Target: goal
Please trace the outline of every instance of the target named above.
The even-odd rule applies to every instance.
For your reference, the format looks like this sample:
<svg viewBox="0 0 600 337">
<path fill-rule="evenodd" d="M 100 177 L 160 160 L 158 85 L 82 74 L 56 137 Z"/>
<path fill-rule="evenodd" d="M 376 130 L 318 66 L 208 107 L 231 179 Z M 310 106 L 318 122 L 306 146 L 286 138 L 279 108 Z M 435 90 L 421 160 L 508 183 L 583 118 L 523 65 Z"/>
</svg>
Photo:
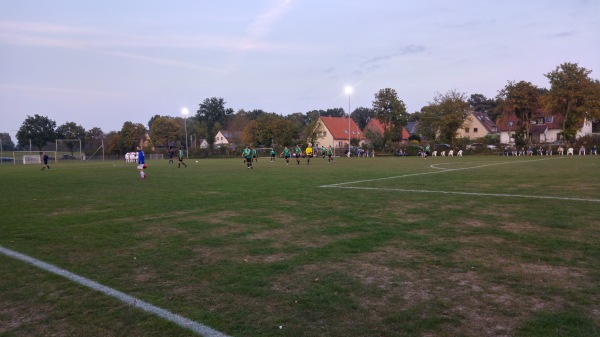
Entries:
<svg viewBox="0 0 600 337">
<path fill-rule="evenodd" d="M 25 165 L 34 164 L 38 164 L 38 165 L 42 163 L 42 157 L 41 152 L 33 151 L 12 151 L 12 161 L 13 165 L 21 164 Z M 45 151 L 48 156 L 50 162 L 56 162 L 57 152 L 53 151 Z"/>
<path fill-rule="evenodd" d="M 271 155 L 271 150 L 274 148 L 256 148 L 257 157 L 270 157 Z"/>
</svg>

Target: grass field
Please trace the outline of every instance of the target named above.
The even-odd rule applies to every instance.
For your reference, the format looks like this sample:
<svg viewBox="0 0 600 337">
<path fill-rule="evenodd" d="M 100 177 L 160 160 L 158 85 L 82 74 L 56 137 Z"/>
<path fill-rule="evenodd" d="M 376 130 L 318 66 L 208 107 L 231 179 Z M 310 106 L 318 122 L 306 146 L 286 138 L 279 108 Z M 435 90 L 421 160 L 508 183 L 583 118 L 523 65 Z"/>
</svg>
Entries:
<svg viewBox="0 0 600 337">
<path fill-rule="evenodd" d="M 162 161 L 150 161 L 147 180 L 141 180 L 133 164 L 118 162 L 88 162 L 58 163 L 48 172 L 35 165 L 0 165 L 0 246 L 54 265 L 233 336 L 600 336 L 600 157 L 526 157 L 472 156 L 459 158 L 340 158 L 330 164 L 318 158 L 288 165 L 279 157 L 274 164 L 264 157 L 249 171 L 239 159 L 188 160 L 188 169 Z M 123 302 L 0 253 L 0 336 L 196 336 L 192 331 L 140 310 L 135 304 Z"/>
</svg>

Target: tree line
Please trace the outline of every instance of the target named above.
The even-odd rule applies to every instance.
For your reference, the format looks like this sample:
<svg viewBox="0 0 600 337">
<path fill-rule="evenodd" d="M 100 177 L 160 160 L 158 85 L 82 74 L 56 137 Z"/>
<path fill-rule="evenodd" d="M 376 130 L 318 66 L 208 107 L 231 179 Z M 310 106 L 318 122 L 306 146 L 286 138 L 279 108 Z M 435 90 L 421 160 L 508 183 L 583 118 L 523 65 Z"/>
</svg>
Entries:
<svg viewBox="0 0 600 337">
<path fill-rule="evenodd" d="M 561 116 L 563 121 L 561 137 L 567 142 L 573 142 L 580 126 L 584 120 L 600 120 L 600 82 L 590 77 L 592 71 L 573 63 L 563 63 L 545 75 L 549 82 L 549 88 L 540 88 L 527 81 L 509 81 L 493 99 L 480 94 L 469 95 L 453 90 L 443 93 L 436 93 L 432 100 L 419 111 L 409 114 L 405 104 L 393 88 L 384 88 L 375 93 L 371 107 L 358 107 L 351 113 L 351 117 L 363 131 L 371 119 L 377 119 L 384 127 L 383 135 L 365 131 L 366 135 L 378 150 L 386 150 L 391 143 L 402 139 L 402 129 L 410 122 L 418 122 L 418 133 L 430 141 L 455 144 L 458 130 L 462 127 L 471 110 L 483 113 L 495 121 L 500 121 L 513 117 L 518 120 L 518 130 L 513 137 L 520 142 L 530 142 L 529 129 L 537 113 L 548 112 Z M 129 121 L 124 122 L 121 130 L 105 133 L 98 127 L 86 130 L 75 122 L 67 122 L 57 127 L 56 122 L 47 117 L 38 115 L 27 116 L 16 136 L 19 145 L 15 146 L 7 133 L 0 133 L 3 150 L 33 148 L 40 150 L 57 139 L 80 139 L 84 149 L 96 149 L 103 143 L 108 154 L 123 154 L 133 150 L 142 143 L 149 148 L 165 149 L 184 145 L 187 129 L 188 141 L 205 139 L 210 150 L 214 148 L 215 137 L 220 130 L 228 130 L 237 144 L 250 144 L 257 147 L 286 146 L 315 141 L 318 133 L 316 126 L 319 116 L 341 117 L 347 115 L 342 107 L 283 115 L 258 109 L 249 111 L 241 109 L 236 112 L 227 106 L 223 98 L 205 98 L 198 106 L 196 113 L 189 118 L 155 115 L 151 117 L 146 125 Z M 79 142 L 64 141 L 71 151 Z M 358 140 L 351 140 L 352 145 L 357 145 Z"/>
</svg>

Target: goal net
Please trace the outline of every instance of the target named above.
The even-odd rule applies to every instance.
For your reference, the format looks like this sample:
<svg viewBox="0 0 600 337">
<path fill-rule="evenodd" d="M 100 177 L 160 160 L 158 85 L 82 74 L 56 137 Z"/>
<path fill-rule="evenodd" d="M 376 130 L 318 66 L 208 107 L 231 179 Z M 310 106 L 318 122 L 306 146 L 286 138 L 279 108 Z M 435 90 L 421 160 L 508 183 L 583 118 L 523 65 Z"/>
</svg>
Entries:
<svg viewBox="0 0 600 337">
<path fill-rule="evenodd" d="M 24 165 L 31 164 L 41 164 L 42 160 L 40 155 L 23 155 L 22 161 Z"/>
</svg>

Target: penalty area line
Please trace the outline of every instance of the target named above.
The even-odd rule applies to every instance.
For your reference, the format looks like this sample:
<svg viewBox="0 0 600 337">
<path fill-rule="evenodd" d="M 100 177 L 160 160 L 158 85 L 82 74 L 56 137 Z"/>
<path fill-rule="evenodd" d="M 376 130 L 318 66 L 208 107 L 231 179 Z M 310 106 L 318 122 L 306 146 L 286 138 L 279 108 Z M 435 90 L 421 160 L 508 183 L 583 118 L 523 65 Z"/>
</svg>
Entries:
<svg viewBox="0 0 600 337">
<path fill-rule="evenodd" d="M 476 166 L 460 168 L 454 168 L 445 169 L 432 166 L 436 165 L 440 165 L 451 164 L 449 163 L 442 163 L 431 165 L 431 168 L 439 170 L 437 171 L 421 172 L 396 176 L 368 179 L 356 181 L 344 182 L 332 184 L 323 185 L 319 187 L 340 187 L 343 185 L 347 185 L 368 182 L 387 180 L 409 177 L 436 174 L 440 174 L 458 171 L 468 170 L 481 168 L 490 166 L 505 165 L 519 163 L 528 163 L 533 162 L 550 160 L 557 159 L 562 159 L 562 157 L 557 158 L 553 158 L 537 159 L 520 162 L 512 161 L 514 162 L 495 162 Z"/>
<path fill-rule="evenodd" d="M 526 198 L 533 199 L 558 200 L 571 201 L 598 202 L 600 202 L 600 199 L 573 198 L 573 197 L 544 196 L 512 194 L 483 193 L 471 192 L 458 192 L 435 190 L 423 190 L 405 189 L 385 188 L 363 187 L 340 186 L 336 185 L 329 185 L 327 186 L 321 186 L 323 187 L 336 188 L 349 189 L 366 190 L 389 191 L 401 192 L 424 193 L 451 194 L 458 195 L 500 197 Z"/>
<path fill-rule="evenodd" d="M 174 323 L 181 327 L 192 331 L 202 336 L 209 337 L 228 337 L 228 336 L 207 326 L 166 310 L 114 289 L 94 281 L 70 272 L 48 263 L 42 261 L 0 246 L 0 253 L 13 258 L 24 262 L 54 274 L 61 276 L 79 284 L 117 299 L 124 303 L 131 305 L 166 320 Z"/>
</svg>

